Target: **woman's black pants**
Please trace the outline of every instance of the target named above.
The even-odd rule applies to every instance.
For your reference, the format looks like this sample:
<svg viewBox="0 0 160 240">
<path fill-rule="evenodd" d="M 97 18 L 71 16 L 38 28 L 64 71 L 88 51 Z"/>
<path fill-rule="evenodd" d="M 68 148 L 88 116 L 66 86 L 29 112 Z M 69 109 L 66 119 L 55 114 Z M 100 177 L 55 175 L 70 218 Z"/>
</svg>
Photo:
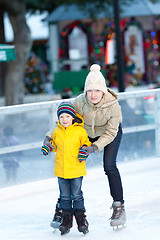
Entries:
<svg viewBox="0 0 160 240">
<path fill-rule="evenodd" d="M 117 155 L 119 148 L 122 136 L 122 128 L 120 124 L 119 129 L 117 135 L 113 141 L 111 143 L 104 147 L 103 163 L 104 171 L 108 178 L 110 190 L 110 193 L 113 199 L 113 201 L 119 201 L 122 203 L 124 203 L 123 196 L 123 191 L 121 179 L 119 171 L 117 167 L 116 162 Z M 89 138 L 92 143 L 96 141 L 99 137 L 95 137 L 97 138 Z"/>
</svg>

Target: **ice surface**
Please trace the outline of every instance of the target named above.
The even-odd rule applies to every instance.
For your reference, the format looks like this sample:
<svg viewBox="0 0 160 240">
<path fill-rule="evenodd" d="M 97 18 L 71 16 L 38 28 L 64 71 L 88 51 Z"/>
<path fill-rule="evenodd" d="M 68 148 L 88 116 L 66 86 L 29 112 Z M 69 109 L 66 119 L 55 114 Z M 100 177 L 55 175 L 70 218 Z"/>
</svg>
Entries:
<svg viewBox="0 0 160 240">
<path fill-rule="evenodd" d="M 83 188 L 87 217 L 89 224 L 89 233 L 85 236 L 81 233 L 78 232 L 75 221 L 72 229 L 67 235 L 61 236 L 58 230 L 54 232 L 50 226 L 50 222 L 53 216 L 55 206 L 58 195 L 58 187 L 56 178 L 52 178 L 45 180 L 29 183 L 19 185 L 0 189 L 0 237 L 4 240 L 10 239 L 21 240 L 42 240 L 70 239 L 72 240 L 85 238 L 87 240 L 110 239 L 115 240 L 119 239 L 126 240 L 159 240 L 160 206 L 160 159 L 146 159 L 144 160 L 135 161 L 124 163 L 125 162 L 119 164 L 119 168 L 122 178 L 124 193 L 125 205 L 127 216 L 126 229 L 119 231 L 113 231 L 109 224 L 109 219 L 112 213 L 110 209 L 112 202 L 109 192 L 108 182 L 102 168 L 98 167 L 93 169 L 88 169 L 88 175 L 84 177 Z"/>
</svg>

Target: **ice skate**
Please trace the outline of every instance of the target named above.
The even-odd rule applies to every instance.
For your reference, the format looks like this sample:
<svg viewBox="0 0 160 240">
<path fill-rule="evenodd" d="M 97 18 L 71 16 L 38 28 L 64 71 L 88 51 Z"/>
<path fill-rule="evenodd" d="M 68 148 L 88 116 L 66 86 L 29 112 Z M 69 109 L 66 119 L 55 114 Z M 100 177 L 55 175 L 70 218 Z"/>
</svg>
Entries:
<svg viewBox="0 0 160 240">
<path fill-rule="evenodd" d="M 61 235 L 63 235 L 69 233 L 71 226 L 72 228 L 73 222 L 73 215 L 72 211 L 68 210 L 64 210 L 66 211 L 63 211 L 62 216 L 62 220 L 63 218 L 61 225 L 60 223 L 59 229 L 61 233 Z"/>
<path fill-rule="evenodd" d="M 55 229 L 58 229 L 62 221 L 62 211 L 59 207 L 60 198 L 59 200 L 58 198 L 58 201 L 56 205 L 55 213 L 53 219 L 50 224 L 51 227 Z"/>
<path fill-rule="evenodd" d="M 113 212 L 110 223 L 110 227 L 111 225 L 115 231 L 116 230 L 126 227 L 124 225 L 126 222 L 126 215 L 124 207 L 124 204 L 120 203 L 122 202 L 117 201 L 113 202 L 111 209 L 112 208 L 113 208 Z"/>
<path fill-rule="evenodd" d="M 86 218 L 86 215 L 85 215 L 83 210 L 76 210 L 74 214 L 75 216 L 78 227 L 78 231 L 84 233 L 82 234 L 87 234 L 89 232 L 88 228 L 89 224 Z"/>
</svg>

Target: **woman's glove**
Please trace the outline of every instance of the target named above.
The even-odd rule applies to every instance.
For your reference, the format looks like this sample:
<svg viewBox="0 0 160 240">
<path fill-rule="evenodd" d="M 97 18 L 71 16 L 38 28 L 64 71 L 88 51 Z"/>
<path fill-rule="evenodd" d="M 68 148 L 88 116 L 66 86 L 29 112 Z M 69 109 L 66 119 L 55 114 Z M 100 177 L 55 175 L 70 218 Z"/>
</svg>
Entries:
<svg viewBox="0 0 160 240">
<path fill-rule="evenodd" d="M 48 155 L 48 153 L 52 151 L 51 147 L 47 145 L 43 145 L 41 149 L 41 150 L 44 156 L 45 154 L 45 156 Z"/>
<path fill-rule="evenodd" d="M 81 148 L 80 147 L 79 152 L 78 156 L 79 162 L 85 161 L 88 156 L 85 149 L 84 151 L 81 146 Z"/>
<path fill-rule="evenodd" d="M 48 136 L 46 136 L 43 142 L 43 145 L 46 145 L 50 147 L 51 149 L 52 152 L 54 150 L 54 146 L 52 144 L 52 138 L 51 138 Z"/>
<path fill-rule="evenodd" d="M 96 151 L 98 151 L 98 149 L 97 145 L 93 144 L 91 146 L 87 147 L 85 146 L 81 148 L 86 151 L 87 156 L 92 153 Z"/>
</svg>

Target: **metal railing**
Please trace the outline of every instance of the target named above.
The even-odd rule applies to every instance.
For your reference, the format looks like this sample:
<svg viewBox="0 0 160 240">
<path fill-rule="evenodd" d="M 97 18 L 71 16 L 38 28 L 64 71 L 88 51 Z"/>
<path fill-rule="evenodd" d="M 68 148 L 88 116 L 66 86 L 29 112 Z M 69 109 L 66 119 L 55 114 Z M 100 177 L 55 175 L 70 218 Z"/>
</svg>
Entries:
<svg viewBox="0 0 160 240">
<path fill-rule="evenodd" d="M 149 124 L 139 125 L 135 124 L 134 126 L 130 126 L 128 127 L 124 126 L 123 129 L 124 134 L 139 132 L 143 131 L 154 130 L 155 132 L 155 147 L 156 157 L 160 157 L 160 101 L 160 89 L 152 89 L 154 90 L 149 90 L 130 92 L 118 93 L 120 102 L 127 101 L 127 102 L 132 101 L 134 102 L 138 99 L 143 99 L 148 97 L 148 98 L 152 96 L 153 98 L 152 109 L 152 114 L 154 118 L 154 123 Z M 58 104 L 63 100 L 57 100 L 55 101 L 51 101 L 36 103 L 25 104 L 12 106 L 2 107 L 0 107 L 0 117 L 5 116 L 10 116 L 12 119 L 12 115 L 26 113 L 31 111 L 33 112 L 35 111 L 48 110 L 49 114 L 49 127 L 53 126 L 54 123 L 56 127 L 57 116 L 56 115 L 56 111 Z M 0 147 L 0 154 L 10 153 L 13 152 L 27 150 L 41 147 L 42 143 L 42 141 L 31 141 L 33 142 L 7 147 Z M 73 102 L 73 98 L 69 100 Z M 135 106 L 134 109 L 135 110 L 137 106 Z M 125 113 L 125 108 L 123 110 Z"/>
</svg>

